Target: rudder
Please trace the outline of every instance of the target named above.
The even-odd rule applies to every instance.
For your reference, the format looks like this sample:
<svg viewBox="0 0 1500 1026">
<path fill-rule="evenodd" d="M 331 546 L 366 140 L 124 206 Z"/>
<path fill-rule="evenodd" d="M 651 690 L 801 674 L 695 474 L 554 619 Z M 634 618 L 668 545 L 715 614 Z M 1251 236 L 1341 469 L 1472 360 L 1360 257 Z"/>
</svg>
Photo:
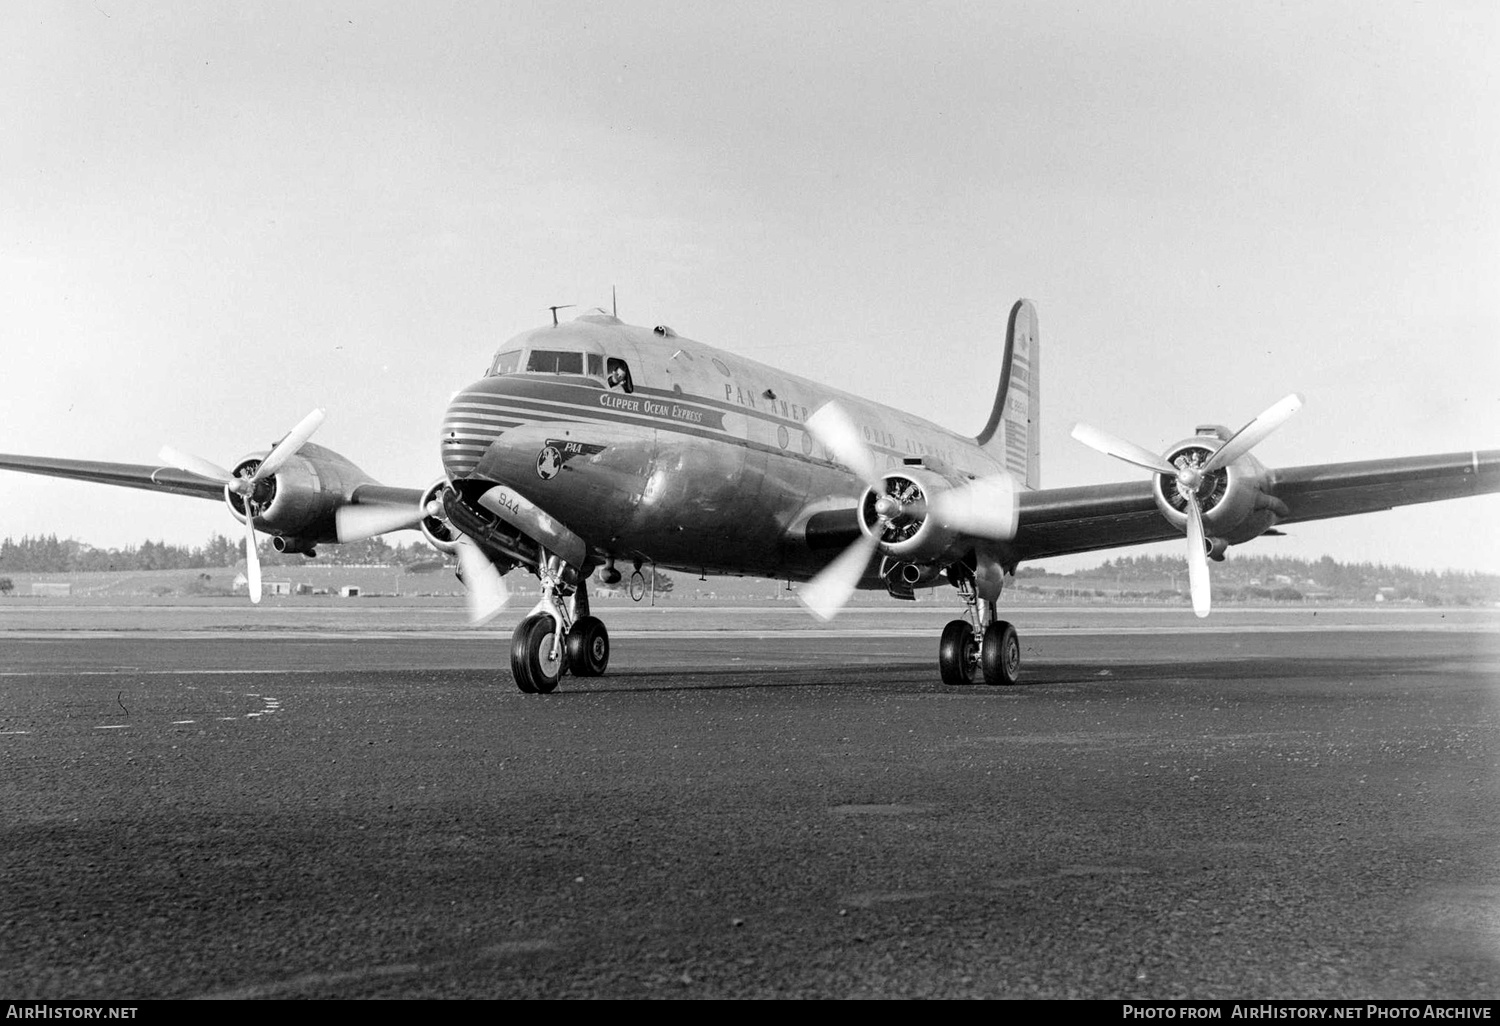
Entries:
<svg viewBox="0 0 1500 1026">
<path fill-rule="evenodd" d="M 1005 468 L 1029 489 L 1040 488 L 1040 409 L 1039 334 L 1037 314 L 1034 305 L 1028 299 L 1019 299 L 1011 310 L 1007 329 L 1003 365 L 994 405 L 988 422 L 976 439 L 977 443 L 1003 462 Z"/>
</svg>

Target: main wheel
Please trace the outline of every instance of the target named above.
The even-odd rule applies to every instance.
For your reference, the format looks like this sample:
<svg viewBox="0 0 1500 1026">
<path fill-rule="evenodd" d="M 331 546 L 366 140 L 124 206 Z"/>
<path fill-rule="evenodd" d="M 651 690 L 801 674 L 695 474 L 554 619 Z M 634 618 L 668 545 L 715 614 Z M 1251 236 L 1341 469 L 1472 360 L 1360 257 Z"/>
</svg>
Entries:
<svg viewBox="0 0 1500 1026">
<path fill-rule="evenodd" d="M 586 616 L 576 622 L 568 633 L 566 640 L 568 667 L 575 676 L 582 677 L 595 677 L 604 675 L 609 659 L 609 638 L 604 623 L 596 617 Z"/>
<path fill-rule="evenodd" d="M 1016 684 L 1020 673 L 1021 656 L 1018 635 L 1013 626 L 1007 621 L 995 621 L 986 628 L 980 650 L 980 661 L 985 684 L 1009 686 Z"/>
<path fill-rule="evenodd" d="M 972 626 L 966 620 L 953 620 L 946 625 L 941 636 L 939 655 L 940 674 L 944 683 L 951 686 L 969 685 L 973 682 L 976 659 L 976 644 Z"/>
<path fill-rule="evenodd" d="M 563 672 L 565 654 L 562 648 L 553 657 L 553 641 L 556 631 L 554 618 L 547 614 L 539 614 L 527 618 L 518 625 L 513 635 L 511 653 L 511 667 L 517 688 L 526 693 L 550 693 L 556 688 Z"/>
</svg>

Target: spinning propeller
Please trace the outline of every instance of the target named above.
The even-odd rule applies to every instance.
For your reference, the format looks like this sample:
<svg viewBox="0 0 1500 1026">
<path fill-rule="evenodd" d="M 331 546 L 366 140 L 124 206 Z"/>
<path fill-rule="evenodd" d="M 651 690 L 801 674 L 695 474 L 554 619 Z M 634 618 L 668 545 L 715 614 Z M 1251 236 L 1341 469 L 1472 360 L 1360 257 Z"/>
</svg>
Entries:
<svg viewBox="0 0 1500 1026">
<path fill-rule="evenodd" d="M 1201 618 L 1209 615 L 1211 604 L 1206 542 L 1199 499 L 1208 477 L 1238 460 L 1301 408 L 1302 398 L 1292 393 L 1279 401 L 1241 428 L 1206 459 L 1196 465 L 1184 456 L 1177 465 L 1142 447 L 1081 423 L 1075 425 L 1071 436 L 1093 449 L 1172 479 L 1178 496 L 1185 505 L 1190 590 L 1195 614 Z"/>
<path fill-rule="evenodd" d="M 238 476 L 212 462 L 166 445 L 158 454 L 163 463 L 219 482 L 225 486 L 227 494 L 238 495 L 244 510 L 246 565 L 246 573 L 251 601 L 258 604 L 262 594 L 260 567 L 255 538 L 254 519 L 263 503 L 256 498 L 258 491 L 307 441 L 324 419 L 324 410 L 315 409 L 293 428 L 258 465 L 252 468 L 247 464 Z"/>
<path fill-rule="evenodd" d="M 460 536 L 456 546 L 462 580 L 466 589 L 468 608 L 471 626 L 480 626 L 497 616 L 509 600 L 510 593 L 503 576 L 494 564 L 468 536 Z"/>
<path fill-rule="evenodd" d="M 825 569 L 798 590 L 798 598 L 809 611 L 822 620 L 830 620 L 847 604 L 877 550 L 883 543 L 896 544 L 918 533 L 929 519 L 946 530 L 987 540 L 1008 540 L 1015 534 L 1017 498 L 1012 478 L 1004 472 L 924 495 L 922 486 L 899 473 L 882 474 L 875 454 L 864 442 L 857 427 L 841 407 L 829 401 L 806 420 L 807 431 L 839 461 L 847 466 L 866 485 L 860 511 L 863 526 L 867 514 L 875 522 Z"/>
<path fill-rule="evenodd" d="M 371 538 L 394 531 L 416 527 L 430 511 L 410 506 L 379 503 L 344 504 L 335 510 L 335 524 L 338 541 L 344 543 Z"/>
</svg>

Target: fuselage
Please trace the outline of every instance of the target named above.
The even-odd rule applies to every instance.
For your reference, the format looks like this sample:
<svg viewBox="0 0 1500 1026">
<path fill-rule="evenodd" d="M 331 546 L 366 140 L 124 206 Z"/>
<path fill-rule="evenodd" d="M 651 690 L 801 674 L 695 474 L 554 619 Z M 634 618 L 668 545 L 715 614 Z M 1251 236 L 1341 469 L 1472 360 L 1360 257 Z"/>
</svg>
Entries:
<svg viewBox="0 0 1500 1026">
<path fill-rule="evenodd" d="M 631 327 L 601 312 L 521 334 L 500 347 L 486 375 L 454 395 L 443 422 L 440 450 L 447 478 L 463 492 L 496 483 L 508 486 L 582 535 L 594 559 L 636 559 L 687 570 L 801 579 L 818 571 L 834 554 L 808 542 L 806 524 L 818 513 L 852 509 L 868 483 L 858 480 L 808 433 L 804 422 L 821 404 L 836 399 L 860 430 L 868 447 L 892 469 L 917 462 L 955 480 L 1001 473 L 1001 463 L 972 440 L 908 414 L 676 335 L 671 329 Z"/>
</svg>

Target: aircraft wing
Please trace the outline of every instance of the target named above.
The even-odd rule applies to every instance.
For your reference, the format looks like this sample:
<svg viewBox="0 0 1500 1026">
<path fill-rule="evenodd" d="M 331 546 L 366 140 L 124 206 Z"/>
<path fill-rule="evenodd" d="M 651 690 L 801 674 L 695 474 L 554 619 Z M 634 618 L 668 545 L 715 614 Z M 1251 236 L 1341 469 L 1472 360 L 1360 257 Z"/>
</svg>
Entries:
<svg viewBox="0 0 1500 1026">
<path fill-rule="evenodd" d="M 224 484 L 188 471 L 154 465 L 140 465 L 0 454 L 0 469 L 141 489 L 222 501 L 224 497 Z"/>
<path fill-rule="evenodd" d="M 0 453 L 0 469 L 167 493 L 220 501 L 224 500 L 225 486 L 218 481 L 187 471 L 171 467 L 38 457 Z M 415 507 L 423 495 L 423 490 L 365 482 L 355 486 L 349 496 L 350 503 Z"/>
<path fill-rule="evenodd" d="M 1306 466 L 1270 471 L 1265 490 L 1288 508 L 1278 523 L 1293 523 L 1378 511 L 1405 505 L 1500 492 L 1500 450 L 1483 451 Z M 1150 479 L 1136 482 L 1031 491 L 1020 494 L 1018 531 L 1012 545 L 1020 561 L 1179 538 L 1183 536 L 1157 512 Z"/>
</svg>

